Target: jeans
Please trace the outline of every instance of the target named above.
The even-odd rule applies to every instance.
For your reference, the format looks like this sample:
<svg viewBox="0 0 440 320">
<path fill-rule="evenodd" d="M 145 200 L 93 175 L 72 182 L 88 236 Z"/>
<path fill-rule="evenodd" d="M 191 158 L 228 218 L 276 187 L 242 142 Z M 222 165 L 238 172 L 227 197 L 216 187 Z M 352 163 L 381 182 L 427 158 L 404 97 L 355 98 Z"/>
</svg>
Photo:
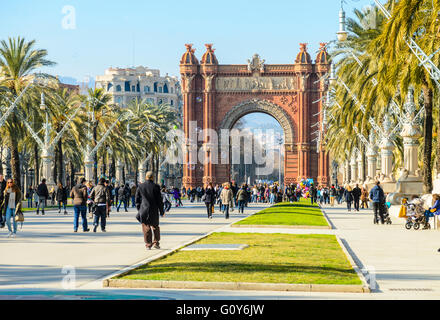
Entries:
<svg viewBox="0 0 440 320">
<path fill-rule="evenodd" d="M 170 210 L 172 205 L 169 201 L 165 201 L 164 204 L 164 208 L 165 212 L 168 212 Z"/>
<path fill-rule="evenodd" d="M 133 196 L 135 195 L 131 196 L 132 203 L 132 207 L 135 208 L 135 196 Z"/>
<path fill-rule="evenodd" d="M 243 200 L 238 200 L 238 212 L 240 213 L 244 213 L 244 209 L 245 201 Z"/>
<path fill-rule="evenodd" d="M 229 204 L 225 205 L 223 205 L 223 209 L 225 210 L 223 210 L 225 214 L 225 218 L 228 219 L 229 219 Z"/>
<path fill-rule="evenodd" d="M 39 199 L 37 209 L 37 213 L 38 213 L 40 209 L 40 205 L 41 207 L 41 209 L 44 214 L 44 211 L 46 203 L 46 198 L 44 197 L 39 197 Z"/>
<path fill-rule="evenodd" d="M 380 219 L 382 224 L 384 224 L 383 212 L 380 207 L 382 205 L 378 202 L 373 202 L 374 216 L 375 221 L 378 222 L 378 213 L 380 217 Z"/>
<path fill-rule="evenodd" d="M 27 201 L 28 199 L 28 208 L 31 208 L 32 206 L 32 198 L 28 198 Z"/>
<path fill-rule="evenodd" d="M 16 234 L 17 228 L 17 223 L 15 220 L 15 208 L 11 208 L 7 207 L 6 212 L 6 222 L 9 232 L 12 232 L 11 223 L 11 216 L 13 220 L 13 233 Z"/>
<path fill-rule="evenodd" d="M 62 201 L 60 201 L 58 202 L 59 212 L 61 212 L 61 202 L 63 205 L 64 212 L 67 212 L 66 207 L 66 202 Z"/>
<path fill-rule="evenodd" d="M 212 215 L 213 210 L 214 206 L 214 203 L 206 202 L 205 205 L 206 205 L 208 218 L 210 218 Z"/>
<path fill-rule="evenodd" d="M 351 210 L 352 201 L 346 201 L 347 203 L 347 207 L 348 211 L 352 211 Z"/>
<path fill-rule="evenodd" d="M 98 206 L 97 205 L 96 210 L 94 213 L 95 217 L 94 218 L 94 225 L 96 228 L 99 224 L 100 219 L 101 221 L 101 230 L 105 230 L 106 224 L 106 207 L 105 205 L 103 206 Z"/>
<path fill-rule="evenodd" d="M 120 201 L 117 207 L 117 208 L 118 213 L 121 206 L 123 202 L 124 204 L 124 208 L 126 212 L 127 210 L 127 200 L 123 200 L 125 199 L 121 200 Z"/>
<path fill-rule="evenodd" d="M 275 199 L 275 197 L 273 193 L 271 193 L 270 196 L 270 204 L 273 204 Z"/>
<path fill-rule="evenodd" d="M 79 216 L 81 215 L 83 230 L 84 231 L 86 231 L 88 229 L 87 218 L 86 216 L 87 212 L 87 208 L 84 204 L 84 206 L 75 205 L 74 208 L 74 229 L 76 232 L 78 228 Z"/>
<path fill-rule="evenodd" d="M 360 199 L 359 198 L 355 198 L 354 201 L 354 209 L 357 211 L 359 211 L 359 203 Z"/>
</svg>

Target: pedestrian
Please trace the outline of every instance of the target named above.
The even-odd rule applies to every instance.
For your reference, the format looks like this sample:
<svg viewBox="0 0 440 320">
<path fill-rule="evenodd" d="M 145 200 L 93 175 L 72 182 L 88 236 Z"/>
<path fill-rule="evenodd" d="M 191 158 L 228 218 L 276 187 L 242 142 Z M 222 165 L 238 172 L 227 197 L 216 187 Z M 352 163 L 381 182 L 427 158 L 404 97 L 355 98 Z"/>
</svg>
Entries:
<svg viewBox="0 0 440 320">
<path fill-rule="evenodd" d="M 62 183 L 58 183 L 58 187 L 56 191 L 56 201 L 58 202 L 59 214 L 61 213 L 61 203 L 63 204 L 64 214 L 66 215 L 68 214 L 66 209 L 67 199 L 67 189 L 64 187 L 63 187 Z"/>
<path fill-rule="evenodd" d="M 30 208 L 32 207 L 32 201 L 34 194 L 34 190 L 32 186 L 29 186 L 28 190 L 26 194 L 26 198 L 28 202 L 27 204 L 29 209 Z M 1 222 L 1 218 L 0 216 L 0 220 Z M 1 198 L 0 201 L 1 203 Z"/>
<path fill-rule="evenodd" d="M 246 200 L 248 197 L 248 193 L 246 189 L 246 184 L 243 184 L 242 186 L 237 193 L 237 197 L 238 211 L 240 213 L 244 213 L 244 208 Z"/>
<path fill-rule="evenodd" d="M 364 209 L 368 209 L 368 199 L 369 195 L 368 191 L 366 187 L 362 187 L 361 192 L 361 208 Z"/>
<path fill-rule="evenodd" d="M 355 188 L 353 188 L 352 192 L 353 198 L 354 208 L 358 213 L 359 211 L 359 206 L 360 198 L 362 194 L 362 193 L 361 189 L 360 189 L 358 184 L 356 184 Z"/>
<path fill-rule="evenodd" d="M 315 184 L 311 184 L 310 191 L 311 204 L 316 203 L 317 201 L 317 188 L 313 185 Z"/>
<path fill-rule="evenodd" d="M 36 214 L 39 215 L 40 206 L 42 210 L 42 215 L 46 215 L 45 214 L 44 210 L 46 205 L 46 200 L 47 200 L 49 196 L 49 192 L 46 183 L 46 179 L 42 179 L 42 181 L 40 185 L 39 184 L 37 188 L 38 202 L 37 210 Z"/>
<path fill-rule="evenodd" d="M 137 188 L 136 184 L 133 183 L 133 184 L 130 190 L 131 192 L 132 207 L 135 208 L 135 197 Z"/>
<path fill-rule="evenodd" d="M 15 183 L 13 179 L 8 179 L 6 189 L 5 188 L 2 204 L 1 206 L 2 210 L 2 215 L 5 215 L 6 223 L 9 232 L 7 237 L 15 238 L 17 230 L 17 222 L 15 218 L 16 214 L 21 211 L 21 206 L 22 194 L 19 187 Z M 11 223 L 11 217 L 13 221 L 13 228 L 12 230 Z"/>
<path fill-rule="evenodd" d="M 93 202 L 91 198 L 90 199 L 90 195 L 93 189 L 93 185 L 92 181 L 87 181 L 86 184 L 87 191 L 88 197 L 87 204 L 89 216 L 90 219 L 93 219 L 93 214 L 92 210 L 93 206 Z"/>
<path fill-rule="evenodd" d="M 210 182 L 206 187 L 205 193 L 202 197 L 202 199 L 204 202 L 206 206 L 207 210 L 208 219 L 212 219 L 212 214 L 214 211 L 214 206 L 216 197 L 215 194 L 215 193 L 212 182 L 211 184 Z"/>
<path fill-rule="evenodd" d="M 348 213 L 349 212 L 351 212 L 351 208 L 353 200 L 352 188 L 348 185 L 347 185 L 344 192 L 344 197 L 347 204 Z"/>
<path fill-rule="evenodd" d="M 163 186 L 161 190 L 162 199 L 164 204 L 164 211 L 167 212 L 171 209 L 172 205 L 170 200 L 169 198 L 169 194 L 165 186 Z"/>
<path fill-rule="evenodd" d="M 330 204 L 333 208 L 334 204 L 335 198 L 336 197 L 336 193 L 337 193 L 334 185 L 332 185 L 329 191 L 330 200 Z"/>
<path fill-rule="evenodd" d="M 124 184 L 126 185 L 121 186 L 118 191 L 118 195 L 119 203 L 117 207 L 117 212 L 119 212 L 119 210 L 123 202 L 124 206 L 125 212 L 128 212 L 127 206 L 128 198 L 131 192 L 128 184 Z"/>
<path fill-rule="evenodd" d="M 380 186 L 380 181 L 377 181 L 376 184 L 371 190 L 369 194 L 369 197 L 373 203 L 374 217 L 374 224 L 378 224 L 379 219 L 378 218 L 378 214 L 382 223 L 380 224 L 384 224 L 383 209 L 382 211 L 380 207 L 382 202 L 385 198 L 384 193 L 381 187 Z"/>
<path fill-rule="evenodd" d="M 110 181 L 106 179 L 104 184 L 107 189 L 107 191 L 110 196 L 107 202 L 106 210 L 106 214 L 107 218 L 109 218 L 111 210 L 111 205 L 113 197 L 112 198 L 111 193 L 112 189 L 110 185 Z"/>
<path fill-rule="evenodd" d="M 56 193 L 54 184 L 51 188 L 50 193 L 49 191 L 49 195 L 51 202 L 51 206 L 54 206 L 55 205 L 55 201 Z"/>
<path fill-rule="evenodd" d="M 90 198 L 93 202 L 94 226 L 93 232 L 97 232 L 96 231 L 100 221 L 101 223 L 101 231 L 106 233 L 106 211 L 107 205 L 110 200 L 110 195 L 108 190 L 105 186 L 105 178 L 100 178 L 97 186 L 93 188 L 90 194 Z"/>
<path fill-rule="evenodd" d="M 230 190 L 230 186 L 229 182 L 228 182 L 224 184 L 224 187 L 220 195 L 225 216 L 226 219 L 229 219 L 229 210 L 231 207 L 231 211 L 233 211 L 233 194 L 231 188 Z"/>
<path fill-rule="evenodd" d="M 138 211 L 136 218 L 142 225 L 142 229 L 144 237 L 145 245 L 148 251 L 153 247 L 160 250 L 160 239 L 159 216 L 164 216 L 164 207 L 159 185 L 153 182 L 154 173 L 150 171 L 146 173 L 146 181 L 138 186 L 135 198 L 136 203 L 136 207 Z"/>
<path fill-rule="evenodd" d="M 2 203 L 4 199 L 4 192 L 7 186 L 6 180 L 4 178 L 3 174 L 0 174 L 0 203 Z M 2 229 L 5 225 L 5 222 L 1 213 L 0 215 L 0 226 Z"/>
<path fill-rule="evenodd" d="M 87 203 L 88 197 L 87 190 L 87 186 L 85 185 L 86 179 L 83 177 L 80 181 L 80 183 L 72 188 L 70 195 L 73 201 L 74 215 L 74 232 L 78 231 L 79 216 L 81 216 L 82 222 L 83 232 L 87 232 L 91 230 L 88 228 L 87 215 Z"/>
</svg>

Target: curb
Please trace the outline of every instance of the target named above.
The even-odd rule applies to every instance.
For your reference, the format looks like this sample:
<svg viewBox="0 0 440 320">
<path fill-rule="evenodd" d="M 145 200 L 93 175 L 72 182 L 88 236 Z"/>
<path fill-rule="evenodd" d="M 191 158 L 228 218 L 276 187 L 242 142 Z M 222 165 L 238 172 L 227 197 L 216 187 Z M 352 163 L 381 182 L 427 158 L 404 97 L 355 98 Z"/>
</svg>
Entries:
<svg viewBox="0 0 440 320">
<path fill-rule="evenodd" d="M 323 214 L 323 215 L 327 222 L 329 227 L 329 229 L 336 229 L 336 228 L 332 222 L 330 220 L 328 216 L 325 211 L 321 205 L 319 205 L 319 207 L 321 211 Z"/>
<path fill-rule="evenodd" d="M 367 293 L 371 293 L 370 285 L 368 283 L 364 275 L 361 271 L 351 255 L 346 247 L 337 234 L 335 236 L 340 246 L 350 263 L 352 267 L 355 271 L 362 282 L 363 283 L 362 287 L 364 288 L 364 292 Z"/>
<path fill-rule="evenodd" d="M 332 229 L 331 225 L 325 226 L 320 226 L 300 225 L 242 225 L 244 224 L 238 225 L 234 224 L 230 226 L 232 227 L 230 228 L 270 228 L 289 229 Z"/>
<path fill-rule="evenodd" d="M 234 282 L 209 282 L 187 281 L 172 281 L 150 280 L 134 280 L 108 279 L 104 281 L 104 287 L 121 288 L 151 288 L 174 289 L 194 289 L 217 290 L 232 290 L 255 291 L 290 291 L 313 292 L 330 292 L 353 293 L 363 293 L 370 292 L 369 288 L 362 285 L 342 285 L 320 284 L 297 284 L 275 283 L 256 283 Z"/>
</svg>

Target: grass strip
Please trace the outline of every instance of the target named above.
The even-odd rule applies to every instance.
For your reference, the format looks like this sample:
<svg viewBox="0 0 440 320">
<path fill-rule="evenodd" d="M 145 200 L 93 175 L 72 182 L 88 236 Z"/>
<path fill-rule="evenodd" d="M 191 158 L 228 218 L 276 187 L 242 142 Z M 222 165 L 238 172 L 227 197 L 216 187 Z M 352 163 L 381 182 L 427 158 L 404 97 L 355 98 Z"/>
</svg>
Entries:
<svg viewBox="0 0 440 320">
<path fill-rule="evenodd" d="M 198 244 L 248 244 L 249 248 L 239 251 L 224 251 L 218 250 L 196 251 L 179 251 L 134 270 L 124 276 L 116 277 L 120 279 L 183 281 L 274 283 L 303 284 L 327 284 L 362 285 L 361 281 L 348 260 L 334 235 L 297 235 L 285 234 L 233 233 L 214 233 L 198 242 Z"/>
</svg>

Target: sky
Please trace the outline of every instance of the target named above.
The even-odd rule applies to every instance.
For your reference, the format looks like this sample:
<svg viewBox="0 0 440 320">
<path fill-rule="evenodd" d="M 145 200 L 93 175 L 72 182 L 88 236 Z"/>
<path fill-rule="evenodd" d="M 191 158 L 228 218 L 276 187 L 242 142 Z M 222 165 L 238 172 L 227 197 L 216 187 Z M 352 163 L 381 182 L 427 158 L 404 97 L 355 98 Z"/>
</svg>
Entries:
<svg viewBox="0 0 440 320">
<path fill-rule="evenodd" d="M 103 74 L 106 68 L 117 67 L 144 66 L 155 69 L 160 69 L 163 75 L 179 76 L 179 61 L 184 52 L 186 43 L 193 43 L 199 61 L 205 50 L 204 43 L 213 43 L 219 64 L 244 64 L 256 52 L 269 64 L 293 63 L 299 50 L 299 43 L 309 43 L 309 52 L 314 60 L 320 42 L 327 42 L 336 38 L 340 0 L 211 0 L 175 0 L 161 1 L 139 0 L 126 1 L 98 0 L 46 0 L 42 1 L 28 0 L 3 1 L 0 16 L 0 40 L 20 36 L 28 40 L 36 40 L 36 47 L 48 49 L 48 58 L 58 64 L 41 71 L 66 78 L 71 77 L 83 82 L 85 77 L 93 77 Z M 372 0 L 345 0 L 344 8 L 348 16 L 352 16 L 353 8 L 359 9 L 371 4 Z"/>
</svg>

